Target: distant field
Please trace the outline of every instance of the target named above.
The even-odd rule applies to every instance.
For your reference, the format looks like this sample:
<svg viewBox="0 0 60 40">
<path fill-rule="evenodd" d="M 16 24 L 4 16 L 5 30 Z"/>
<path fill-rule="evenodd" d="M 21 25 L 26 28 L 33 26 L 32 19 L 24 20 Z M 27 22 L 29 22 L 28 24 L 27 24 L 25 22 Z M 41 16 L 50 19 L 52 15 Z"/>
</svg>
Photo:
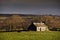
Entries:
<svg viewBox="0 0 60 40">
<path fill-rule="evenodd" d="M 60 40 L 60 32 L 1 32 L 0 35 L 0 40 Z"/>
</svg>

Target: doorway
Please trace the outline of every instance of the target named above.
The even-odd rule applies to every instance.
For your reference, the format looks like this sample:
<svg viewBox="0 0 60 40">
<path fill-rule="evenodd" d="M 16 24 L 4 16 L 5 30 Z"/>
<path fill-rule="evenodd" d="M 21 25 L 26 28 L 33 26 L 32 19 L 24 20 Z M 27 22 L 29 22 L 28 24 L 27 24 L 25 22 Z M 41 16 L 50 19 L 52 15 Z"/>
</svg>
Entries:
<svg viewBox="0 0 60 40">
<path fill-rule="evenodd" d="M 40 30 L 41 32 L 41 27 Z"/>
</svg>

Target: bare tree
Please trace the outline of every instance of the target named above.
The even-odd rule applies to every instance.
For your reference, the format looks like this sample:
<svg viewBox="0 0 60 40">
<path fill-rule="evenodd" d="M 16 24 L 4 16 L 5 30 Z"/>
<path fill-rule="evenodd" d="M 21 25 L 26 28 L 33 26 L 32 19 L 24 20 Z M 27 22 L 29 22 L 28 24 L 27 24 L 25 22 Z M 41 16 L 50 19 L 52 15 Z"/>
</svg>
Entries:
<svg viewBox="0 0 60 40">
<path fill-rule="evenodd" d="M 29 21 L 26 19 L 25 19 L 18 15 L 14 15 L 5 20 L 6 24 L 10 27 L 10 30 L 14 29 L 15 30 L 20 30 L 22 28 L 23 29 L 27 27 L 28 24 L 29 26 L 28 22 L 29 23 L 31 22 Z"/>
</svg>

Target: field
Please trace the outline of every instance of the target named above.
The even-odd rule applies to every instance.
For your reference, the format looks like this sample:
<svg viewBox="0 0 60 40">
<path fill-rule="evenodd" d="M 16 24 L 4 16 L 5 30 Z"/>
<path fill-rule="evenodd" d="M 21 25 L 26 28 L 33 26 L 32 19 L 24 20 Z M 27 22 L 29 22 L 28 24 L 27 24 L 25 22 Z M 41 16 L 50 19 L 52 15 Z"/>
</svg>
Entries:
<svg viewBox="0 0 60 40">
<path fill-rule="evenodd" d="M 0 32 L 0 40 L 60 40 L 60 32 L 56 31 L 58 32 L 35 32 L 31 31 L 33 32 L 29 31 L 31 32 Z"/>
</svg>

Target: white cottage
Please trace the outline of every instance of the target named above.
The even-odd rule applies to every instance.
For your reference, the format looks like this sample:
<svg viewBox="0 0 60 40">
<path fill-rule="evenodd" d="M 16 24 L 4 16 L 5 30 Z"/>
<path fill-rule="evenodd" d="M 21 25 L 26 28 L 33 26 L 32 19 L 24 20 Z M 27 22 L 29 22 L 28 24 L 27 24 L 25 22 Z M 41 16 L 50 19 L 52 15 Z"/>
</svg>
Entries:
<svg viewBox="0 0 60 40">
<path fill-rule="evenodd" d="M 32 23 L 36 26 L 36 30 L 39 31 L 48 31 L 48 26 L 41 22 L 42 23 Z"/>
</svg>

